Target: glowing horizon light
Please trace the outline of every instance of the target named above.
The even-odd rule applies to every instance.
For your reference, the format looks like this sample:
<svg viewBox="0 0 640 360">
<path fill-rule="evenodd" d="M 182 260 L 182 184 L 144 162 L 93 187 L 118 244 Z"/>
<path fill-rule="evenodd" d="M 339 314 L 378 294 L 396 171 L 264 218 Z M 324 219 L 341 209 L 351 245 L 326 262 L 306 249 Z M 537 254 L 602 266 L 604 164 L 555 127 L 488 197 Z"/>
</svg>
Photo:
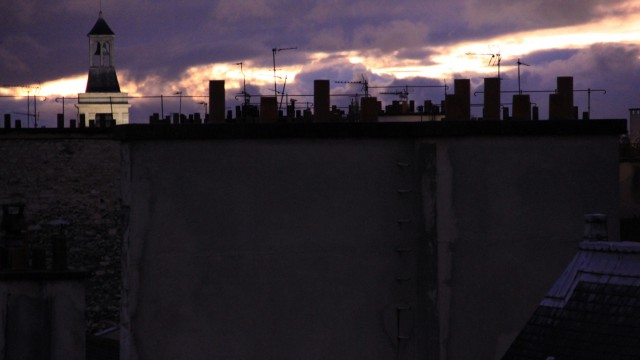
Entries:
<svg viewBox="0 0 640 360">
<path fill-rule="evenodd" d="M 553 29 L 546 29 L 523 32 L 471 42 L 464 42 L 452 46 L 435 48 L 437 54 L 430 59 L 433 65 L 416 68 L 411 73 L 438 78 L 471 71 L 482 74 L 496 72 L 495 66 L 487 66 L 488 58 L 466 55 L 470 53 L 482 54 L 497 53 L 502 54 L 502 60 L 522 57 L 534 52 L 561 49 L 582 49 L 598 43 L 627 43 L 640 44 L 640 13 L 625 16 L 604 18 L 592 23 Z M 392 67 L 379 67 L 374 72 L 391 74 L 399 78 L 408 77 L 404 68 Z M 592 29 L 603 29 L 597 31 Z"/>
<path fill-rule="evenodd" d="M 77 96 L 78 93 L 84 92 L 86 87 L 87 81 L 87 75 L 79 75 L 69 78 L 65 78 L 44 83 L 41 86 L 39 95 L 44 96 L 50 96 L 57 95 L 65 97 L 71 95 Z"/>
</svg>

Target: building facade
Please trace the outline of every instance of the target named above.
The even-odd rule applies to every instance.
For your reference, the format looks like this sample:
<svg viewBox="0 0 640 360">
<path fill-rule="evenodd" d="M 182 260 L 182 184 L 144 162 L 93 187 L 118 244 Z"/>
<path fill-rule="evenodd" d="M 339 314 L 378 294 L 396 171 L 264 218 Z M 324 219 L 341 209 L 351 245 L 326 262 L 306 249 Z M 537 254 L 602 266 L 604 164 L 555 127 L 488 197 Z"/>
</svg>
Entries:
<svg viewBox="0 0 640 360">
<path fill-rule="evenodd" d="M 176 130 L 165 127 L 125 127 L 116 129 L 122 144 L 122 193 L 126 219 L 123 259 L 122 358 L 131 360 L 164 358 L 367 359 L 500 359 L 542 297 L 573 255 L 583 228 L 583 214 L 599 211 L 610 215 L 611 239 L 618 239 L 618 135 L 624 131 L 624 121 L 491 123 L 457 122 L 346 124 L 247 124 Z"/>
</svg>

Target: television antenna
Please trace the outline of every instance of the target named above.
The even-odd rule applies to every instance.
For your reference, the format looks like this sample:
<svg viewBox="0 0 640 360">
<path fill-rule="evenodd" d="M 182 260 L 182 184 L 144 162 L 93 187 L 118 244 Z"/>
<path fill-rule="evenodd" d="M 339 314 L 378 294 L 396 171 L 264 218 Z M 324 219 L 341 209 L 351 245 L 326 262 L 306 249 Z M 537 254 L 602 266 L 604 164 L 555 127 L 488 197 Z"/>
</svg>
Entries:
<svg viewBox="0 0 640 360">
<path fill-rule="evenodd" d="M 496 50 L 492 50 L 492 46 L 489 46 L 489 51 L 491 52 L 485 53 L 479 53 L 471 52 L 465 53 L 465 55 L 472 56 L 489 56 L 489 61 L 487 65 L 490 66 L 497 66 L 498 68 L 498 79 L 500 79 L 500 64 L 502 61 L 502 54 L 500 54 L 500 49 Z"/>
<path fill-rule="evenodd" d="M 393 91 L 391 92 L 380 92 L 380 94 L 386 94 L 393 95 L 397 95 L 401 101 L 407 101 L 408 99 L 409 92 L 409 88 L 408 86 L 404 86 L 402 89 Z"/>
<path fill-rule="evenodd" d="M 501 76 L 501 68 L 500 70 L 502 56 L 501 58 L 501 52 L 485 53 L 481 53 L 467 52 L 466 55 L 471 56 L 490 56 L 490 58 L 488 62 L 488 66 L 497 66 L 498 70 L 498 77 L 500 80 Z"/>
<path fill-rule="evenodd" d="M 290 47 L 286 48 L 272 48 L 273 64 L 274 87 L 274 94 L 276 94 L 276 100 L 277 98 L 277 93 L 278 95 L 277 86 L 276 65 L 276 53 L 279 52 L 289 50 L 295 50 L 298 48 L 296 47 Z"/>
<path fill-rule="evenodd" d="M 518 94 L 520 95 L 522 94 L 521 85 L 521 80 L 520 65 L 529 66 L 531 65 L 521 62 L 520 58 L 519 57 L 517 61 L 518 71 Z"/>
<path fill-rule="evenodd" d="M 367 80 L 364 76 L 364 74 L 361 74 L 361 80 L 355 81 L 335 81 L 335 83 L 352 84 L 360 84 L 362 85 L 361 89 L 364 93 L 364 97 L 369 97 L 369 84 Z"/>
<path fill-rule="evenodd" d="M 240 66 L 240 70 L 243 76 L 243 89 L 240 95 L 243 95 L 244 99 L 244 103 L 245 105 L 249 105 L 251 96 L 247 93 L 246 88 L 246 78 L 243 69 L 243 62 L 239 62 L 235 64 Z"/>
</svg>

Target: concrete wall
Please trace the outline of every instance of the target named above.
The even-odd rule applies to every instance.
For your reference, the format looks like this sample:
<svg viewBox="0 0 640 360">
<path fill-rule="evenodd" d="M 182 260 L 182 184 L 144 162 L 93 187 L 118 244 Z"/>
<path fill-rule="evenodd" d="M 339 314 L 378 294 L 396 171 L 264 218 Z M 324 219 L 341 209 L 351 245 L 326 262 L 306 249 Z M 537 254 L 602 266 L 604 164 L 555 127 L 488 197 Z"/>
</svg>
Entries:
<svg viewBox="0 0 640 360">
<path fill-rule="evenodd" d="M 618 158 L 617 137 L 582 136 L 578 137 L 512 137 L 451 139 L 438 142 L 438 192 L 439 294 L 441 334 L 443 359 L 499 359 L 575 252 L 583 233 L 583 215 L 589 213 L 605 213 L 609 215 L 609 235 L 612 240 L 618 239 Z"/>
<path fill-rule="evenodd" d="M 626 161 L 620 163 L 619 173 L 620 179 L 620 209 L 622 218 L 640 218 L 640 165 L 638 162 Z"/>
<path fill-rule="evenodd" d="M 29 360 L 85 360 L 85 291 L 83 281 L 83 275 L 69 272 L 52 274 L 44 272 L 32 273 L 18 272 L 20 273 L 0 273 L 0 358 L 8 360 L 14 359 Z"/>
<path fill-rule="evenodd" d="M 294 132 L 300 127 L 265 128 L 268 135 L 246 134 L 239 130 L 227 137 L 216 131 L 216 141 L 199 132 L 197 140 L 185 141 L 186 132 L 174 139 L 150 135 L 126 137 L 123 146 L 123 200 L 129 214 L 125 245 L 125 266 L 123 316 L 123 359 L 215 358 L 312 359 L 392 358 L 499 359 L 574 252 L 582 237 L 584 213 L 609 213 L 610 238 L 618 238 L 618 131 L 594 129 L 600 124 L 559 124 L 567 129 L 533 136 L 551 125 L 534 123 L 484 124 L 431 122 L 423 124 L 363 124 L 351 127 L 344 125 L 331 137 L 323 124 L 315 134 Z M 362 129 L 376 130 L 364 137 Z"/>
<path fill-rule="evenodd" d="M 178 141 L 124 143 L 124 200 L 130 211 L 125 250 L 126 266 L 122 353 L 124 359 L 356 359 L 412 359 L 432 357 L 437 346 L 434 298 L 426 290 L 435 286 L 435 174 L 433 146 L 404 141 L 329 139 L 312 141 L 298 139 L 290 140 Z"/>
</svg>

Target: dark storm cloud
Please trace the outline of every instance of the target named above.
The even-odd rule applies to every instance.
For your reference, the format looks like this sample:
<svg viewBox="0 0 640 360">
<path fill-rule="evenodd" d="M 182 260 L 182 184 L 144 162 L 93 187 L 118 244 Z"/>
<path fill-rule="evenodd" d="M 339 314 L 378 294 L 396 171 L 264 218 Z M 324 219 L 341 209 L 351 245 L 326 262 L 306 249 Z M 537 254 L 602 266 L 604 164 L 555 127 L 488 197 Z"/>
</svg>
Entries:
<svg viewBox="0 0 640 360">
<path fill-rule="evenodd" d="M 550 0 L 467 0 L 467 11 L 466 15 L 472 28 L 481 27 L 485 25 L 504 24 L 510 26 L 512 31 L 518 28 L 524 29 L 539 28 L 551 28 L 579 24 L 601 16 L 607 9 L 614 9 L 616 4 L 624 3 L 626 1 L 598 0 L 566 0 L 562 1 Z"/>
<path fill-rule="evenodd" d="M 524 0 L 461 0 L 456 2 L 458 11 L 450 17 L 436 19 L 436 22 L 430 22 L 432 29 L 429 42 L 434 45 L 440 45 L 458 41 L 470 41 L 503 36 L 513 33 L 541 29 L 560 29 L 564 27 L 596 21 L 606 16 L 622 15 L 640 11 L 638 5 L 634 5 L 632 0 L 569 0 L 565 1 L 545 0 L 536 1 Z"/>
<path fill-rule="evenodd" d="M 423 46 L 443 44 L 449 41 L 479 37 L 496 31 L 496 24 L 502 24 L 512 31 L 520 27 L 549 27 L 581 22 L 599 15 L 601 6 L 618 2 L 592 0 L 550 1 L 457 0 L 432 4 L 414 0 L 386 3 L 372 3 L 368 1 L 329 0 L 324 2 L 259 0 L 243 1 L 207 1 L 193 0 L 178 2 L 141 0 L 133 2 L 121 0 L 105 1 L 103 5 L 104 17 L 117 35 L 117 59 L 119 67 L 141 74 L 177 73 L 189 66 L 208 63 L 250 60 L 269 64 L 272 47 L 297 46 L 307 52 L 326 51 L 363 50 L 398 51 L 416 57 L 412 52 Z M 43 81 L 73 74 L 81 74 L 86 68 L 86 35 L 97 18 L 98 6 L 82 0 L 63 0 L 55 3 L 26 0 L 3 5 L 0 39 L 0 71 L 8 81 Z"/>
<path fill-rule="evenodd" d="M 427 19 L 438 9 L 432 7 L 427 11 L 421 2 L 415 1 L 374 5 L 367 1 L 352 1 L 336 0 L 327 2 L 254 0 L 250 1 L 198 1 L 194 0 L 178 2 L 160 1 L 103 1 L 103 15 L 117 36 L 117 64 L 132 71 L 154 73 L 156 67 L 166 67 L 175 71 L 197 64 L 248 59 L 269 63 L 271 47 L 297 46 L 311 52 L 368 49 L 381 49 L 387 51 L 424 45 L 430 32 Z M 2 61 L 0 68 L 1 74 L 11 74 L 11 80 L 40 78 L 45 81 L 74 73 L 82 73 L 86 67 L 86 35 L 97 19 L 98 7 L 84 1 L 66 0 L 54 3 L 27 0 L 3 5 L 0 39 Z M 54 66 L 53 58 L 64 66 Z"/>
<path fill-rule="evenodd" d="M 417 60 L 421 60 L 423 63 L 423 65 L 430 65 L 434 63 L 428 62 L 429 58 L 435 54 L 435 52 L 431 50 L 423 48 L 408 48 L 406 49 L 398 50 L 397 57 L 402 59 Z"/>
<path fill-rule="evenodd" d="M 551 50 L 534 52 L 529 54 L 522 58 L 522 61 L 535 66 L 542 66 L 554 61 L 560 61 L 567 60 L 576 55 L 581 50 L 573 49 L 553 49 Z"/>
<path fill-rule="evenodd" d="M 144 0 L 132 2 L 122 0 L 106 1 L 102 2 L 105 18 L 118 36 L 118 44 L 121 48 L 120 64 L 135 66 L 137 70 L 143 71 L 154 65 L 178 68 L 201 63 L 238 59 L 269 58 L 269 50 L 275 46 L 298 46 L 313 51 L 328 51 L 378 49 L 385 51 L 402 50 L 459 39 L 478 37 L 495 30 L 496 24 L 505 24 L 512 31 L 522 27 L 552 27 L 582 22 L 601 14 L 603 5 L 613 8 L 617 1 L 591 0 L 574 0 L 558 2 L 553 0 L 532 1 L 510 0 L 457 0 L 432 4 L 414 0 L 386 3 L 373 3 L 363 0 L 357 1 L 335 0 L 321 2 L 260 0 L 244 1 L 205 1 L 193 0 L 177 2 Z M 4 52 L 19 54 L 20 65 L 0 65 L 5 70 L 25 67 L 46 79 L 56 75 L 44 69 L 42 56 L 47 55 L 75 66 L 81 64 L 76 59 L 84 59 L 85 35 L 96 20 L 98 4 L 77 0 L 65 0 L 53 3 L 29 0 L 6 3 L 2 10 L 1 40 Z M 24 52 L 3 44 L 16 36 L 29 36 Z M 35 58 L 28 58 L 30 41 L 32 48 L 44 47 L 49 49 Z"/>
<path fill-rule="evenodd" d="M 78 67 L 82 66 L 86 67 L 86 34 L 90 28 L 86 28 L 86 14 L 82 11 L 75 10 L 66 3 L 41 3 L 40 1 L 26 0 L 3 4 L 0 15 L 0 83 L 10 83 L 31 84 L 67 76 L 78 73 Z"/>
</svg>

